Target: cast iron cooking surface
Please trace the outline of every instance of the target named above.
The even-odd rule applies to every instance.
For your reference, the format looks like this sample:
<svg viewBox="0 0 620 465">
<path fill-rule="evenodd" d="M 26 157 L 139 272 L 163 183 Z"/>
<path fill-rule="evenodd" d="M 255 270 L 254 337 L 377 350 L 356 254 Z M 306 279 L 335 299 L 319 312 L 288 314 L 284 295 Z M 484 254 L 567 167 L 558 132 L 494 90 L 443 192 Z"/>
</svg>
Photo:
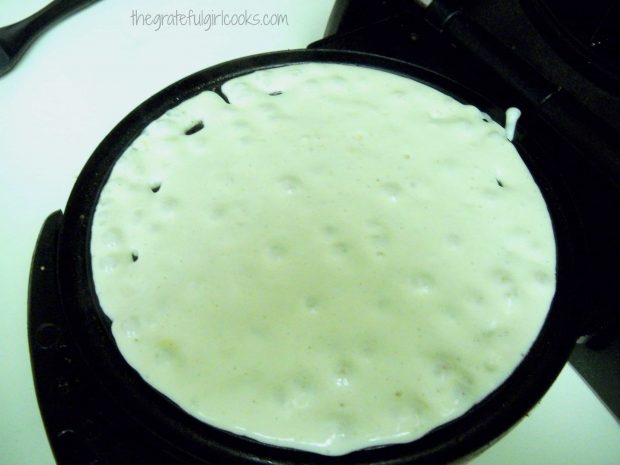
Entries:
<svg viewBox="0 0 620 465">
<path fill-rule="evenodd" d="M 559 171 L 547 155 L 557 146 L 543 124 L 525 111 L 517 129 L 515 144 L 540 187 L 552 216 L 558 252 L 557 291 L 548 318 L 533 348 L 507 382 L 464 415 L 409 444 L 382 447 L 352 453 L 342 457 L 327 457 L 265 445 L 218 430 L 188 415 L 144 382 L 119 354 L 109 332 L 109 324 L 98 305 L 91 276 L 89 246 L 91 221 L 99 194 L 115 161 L 148 123 L 179 102 L 207 89 L 218 92 L 224 81 L 255 70 L 308 61 L 332 62 L 364 65 L 411 77 L 477 106 L 501 123 L 506 102 L 490 102 L 480 94 L 434 72 L 412 64 L 365 53 L 317 50 L 300 50 L 259 55 L 232 61 L 204 70 L 179 81 L 147 100 L 116 126 L 95 151 L 79 177 L 68 202 L 64 219 L 59 213 L 52 216 L 43 231 L 33 263 L 30 294 L 30 333 L 37 392 L 48 433 L 60 465 L 73 463 L 67 454 L 94 457 L 100 462 L 116 465 L 154 463 L 166 456 L 166 463 L 287 463 L 393 464 L 410 463 L 443 463 L 469 453 L 490 442 L 510 427 L 538 401 L 559 373 L 570 353 L 582 322 L 580 299 L 588 290 L 581 258 L 586 256 L 580 238 L 579 222 L 571 208 L 571 201 Z M 56 293 L 58 300 L 41 298 L 42 288 Z M 60 380 L 57 386 L 47 383 L 50 378 Z"/>
</svg>

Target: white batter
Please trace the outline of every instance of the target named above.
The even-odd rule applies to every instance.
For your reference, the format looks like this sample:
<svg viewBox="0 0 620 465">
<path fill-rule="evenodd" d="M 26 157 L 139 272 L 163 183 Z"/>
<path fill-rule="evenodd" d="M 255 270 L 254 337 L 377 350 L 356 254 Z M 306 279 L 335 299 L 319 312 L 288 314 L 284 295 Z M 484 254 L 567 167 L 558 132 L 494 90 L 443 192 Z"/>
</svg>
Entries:
<svg viewBox="0 0 620 465">
<path fill-rule="evenodd" d="M 122 354 L 144 379 L 192 415 L 215 426 L 268 443 L 335 456 L 374 445 L 411 441 L 468 410 L 506 379 L 528 350 L 546 317 L 555 289 L 555 245 L 551 223 L 542 195 L 501 126 L 485 121 L 480 111 L 409 79 L 367 68 L 332 64 L 302 64 L 253 73 L 228 82 L 223 89 L 230 103 L 207 91 L 173 108 L 148 127 L 117 162 L 99 200 L 92 228 L 91 248 L 94 278 L 101 306 L 113 322 L 112 330 Z"/>
</svg>

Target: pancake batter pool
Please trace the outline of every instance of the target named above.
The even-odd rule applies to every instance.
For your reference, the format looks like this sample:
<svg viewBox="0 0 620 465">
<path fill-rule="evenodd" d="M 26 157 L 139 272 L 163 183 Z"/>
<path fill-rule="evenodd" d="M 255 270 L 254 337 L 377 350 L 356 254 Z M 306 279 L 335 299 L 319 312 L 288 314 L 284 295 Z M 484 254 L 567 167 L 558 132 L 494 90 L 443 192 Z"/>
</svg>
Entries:
<svg viewBox="0 0 620 465">
<path fill-rule="evenodd" d="M 555 243 L 550 219 L 539 189 L 499 124 L 484 121 L 481 112 L 411 79 L 363 67 L 316 63 L 280 67 L 235 78 L 222 86 L 229 103 L 213 92 L 206 91 L 176 106 L 148 126 L 119 159 L 101 193 L 92 225 L 91 251 L 94 280 L 100 305 L 111 320 L 116 343 L 129 364 L 148 382 L 190 414 L 214 426 L 270 444 L 335 455 L 382 444 L 408 442 L 461 415 L 501 384 L 527 353 L 546 317 L 555 289 Z"/>
</svg>

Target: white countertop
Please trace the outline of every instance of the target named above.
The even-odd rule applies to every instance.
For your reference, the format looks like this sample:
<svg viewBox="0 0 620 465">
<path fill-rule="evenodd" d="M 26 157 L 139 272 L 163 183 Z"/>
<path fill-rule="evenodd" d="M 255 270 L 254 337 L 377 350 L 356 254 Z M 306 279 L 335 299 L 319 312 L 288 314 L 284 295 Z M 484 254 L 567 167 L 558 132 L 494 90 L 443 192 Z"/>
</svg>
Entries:
<svg viewBox="0 0 620 465">
<path fill-rule="evenodd" d="M 1 465 L 50 465 L 54 463 L 39 415 L 32 383 L 26 334 L 27 288 L 30 260 L 39 229 L 48 214 L 64 206 L 77 176 L 95 147 L 117 122 L 142 101 L 169 84 L 191 73 L 220 62 L 254 53 L 303 47 L 321 38 L 333 0 L 264 0 L 260 2 L 212 0 L 177 0 L 173 2 L 158 0 L 104 0 L 57 25 L 42 36 L 13 71 L 0 79 L 0 209 L 5 213 L 0 233 L 0 459 Z M 511 432 L 471 463 L 477 465 L 549 465 L 617 465 L 620 461 L 620 426 L 571 366 L 567 366 L 538 406 Z M 196 26 L 166 26 L 157 31 L 148 26 L 132 26 L 131 11 L 153 14 L 190 11 L 209 13 L 282 13 L 287 15 L 288 25 L 272 26 L 214 26 L 208 31 Z M 45 4 L 47 0 L 2 0 L 0 26 L 21 19 Z"/>
</svg>

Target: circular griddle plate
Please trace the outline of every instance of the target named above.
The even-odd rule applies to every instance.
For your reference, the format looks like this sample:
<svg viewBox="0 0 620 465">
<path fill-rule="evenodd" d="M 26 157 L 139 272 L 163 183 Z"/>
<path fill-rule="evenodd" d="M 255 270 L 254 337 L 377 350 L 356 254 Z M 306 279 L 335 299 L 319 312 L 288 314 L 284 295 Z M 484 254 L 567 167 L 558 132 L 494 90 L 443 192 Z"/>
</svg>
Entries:
<svg viewBox="0 0 620 465">
<path fill-rule="evenodd" d="M 49 218 L 41 233 L 33 263 L 30 287 L 30 342 L 37 393 L 47 431 L 60 464 L 73 463 L 69 457 L 79 458 L 80 463 L 104 464 L 181 463 L 371 464 L 444 463 L 469 454 L 490 443 L 516 423 L 546 392 L 564 365 L 574 344 L 582 318 L 578 301 L 584 290 L 583 264 L 578 262 L 584 254 L 579 228 L 557 167 L 547 154 L 557 146 L 539 121 L 523 107 L 514 143 L 538 184 L 549 208 L 557 243 L 557 290 L 547 319 L 531 350 L 507 381 L 464 415 L 411 443 L 373 448 L 338 457 L 329 457 L 266 445 L 216 429 L 190 416 L 147 384 L 124 360 L 114 344 L 107 319 L 98 304 L 92 279 L 89 246 L 91 224 L 99 194 L 116 160 L 149 123 L 180 102 L 205 90 L 220 92 L 222 84 L 232 78 L 265 68 L 312 61 L 363 65 L 406 76 L 430 85 L 464 102 L 475 105 L 501 124 L 507 102 L 491 102 L 481 95 L 429 70 L 404 62 L 366 53 L 320 50 L 298 50 L 251 56 L 212 67 L 180 80 L 144 102 L 118 124 L 93 153 L 74 186 L 64 216 L 58 212 Z"/>
</svg>

